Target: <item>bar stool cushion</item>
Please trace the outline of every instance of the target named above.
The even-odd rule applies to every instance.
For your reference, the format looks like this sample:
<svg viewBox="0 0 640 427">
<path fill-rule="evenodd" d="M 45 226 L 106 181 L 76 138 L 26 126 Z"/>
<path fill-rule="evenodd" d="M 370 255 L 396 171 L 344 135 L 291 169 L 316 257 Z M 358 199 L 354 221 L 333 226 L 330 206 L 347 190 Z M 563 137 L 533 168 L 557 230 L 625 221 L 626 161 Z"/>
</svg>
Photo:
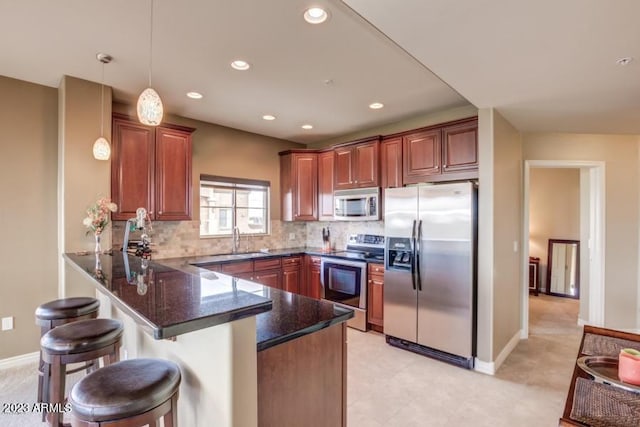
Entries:
<svg viewBox="0 0 640 427">
<path fill-rule="evenodd" d="M 169 399 L 178 390 L 181 379 L 180 369 L 174 362 L 160 359 L 143 359 L 121 361 L 98 370 L 81 379 L 73 388 L 68 399 L 73 409 L 74 416 L 84 421 L 91 421 L 95 422 L 116 420 L 142 414 L 158 406 Z"/>
<path fill-rule="evenodd" d="M 99 302 L 97 299 L 88 297 L 72 297 L 55 300 L 45 303 L 37 307 L 35 314 L 38 319 L 45 320 L 52 320 L 77 317 L 89 314 L 98 310 L 99 308 Z"/>
<path fill-rule="evenodd" d="M 113 319 L 87 319 L 59 326 L 51 330 L 41 337 L 41 348 L 49 354 L 60 355 L 82 353 L 91 351 L 103 348 L 116 342 L 122 336 L 123 330 L 123 325 L 121 321 Z"/>
</svg>

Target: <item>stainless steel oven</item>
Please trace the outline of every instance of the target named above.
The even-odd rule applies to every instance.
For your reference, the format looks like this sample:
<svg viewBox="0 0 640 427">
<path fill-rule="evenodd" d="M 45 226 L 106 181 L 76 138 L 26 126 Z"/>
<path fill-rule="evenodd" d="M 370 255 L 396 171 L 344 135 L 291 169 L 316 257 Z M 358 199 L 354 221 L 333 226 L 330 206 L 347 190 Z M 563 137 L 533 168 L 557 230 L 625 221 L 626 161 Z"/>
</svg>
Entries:
<svg viewBox="0 0 640 427">
<path fill-rule="evenodd" d="M 348 321 L 348 326 L 364 331 L 366 330 L 367 288 L 366 282 L 367 268 L 366 262 L 341 259 L 324 256 L 321 259 L 321 282 L 323 289 L 323 295 L 324 299 L 345 307 L 354 310 L 354 317 Z"/>
</svg>

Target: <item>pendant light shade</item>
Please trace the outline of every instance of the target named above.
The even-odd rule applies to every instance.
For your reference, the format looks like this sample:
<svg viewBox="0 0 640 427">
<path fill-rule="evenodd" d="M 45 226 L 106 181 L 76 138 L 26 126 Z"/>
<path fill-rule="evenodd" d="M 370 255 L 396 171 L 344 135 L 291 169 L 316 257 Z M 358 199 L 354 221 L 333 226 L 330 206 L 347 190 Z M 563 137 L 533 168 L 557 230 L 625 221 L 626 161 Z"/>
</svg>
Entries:
<svg viewBox="0 0 640 427">
<path fill-rule="evenodd" d="M 95 159 L 105 161 L 110 159 L 111 149 L 109 142 L 104 136 L 103 129 L 104 131 L 104 65 L 110 63 L 112 58 L 109 54 L 99 53 L 95 56 L 102 64 L 101 98 L 101 114 L 100 118 L 101 122 L 101 128 L 100 137 L 93 143 L 93 155 Z"/>
<path fill-rule="evenodd" d="M 154 1 L 150 0 L 151 4 L 150 17 L 150 29 L 149 52 L 149 85 L 139 96 L 137 104 L 137 113 L 139 121 L 143 124 L 151 126 L 156 126 L 161 123 L 163 116 L 163 106 L 162 101 L 158 93 L 151 87 L 152 65 L 153 37 L 153 7 Z"/>
<path fill-rule="evenodd" d="M 156 126 L 161 123 L 163 116 L 163 105 L 160 97 L 156 91 L 152 88 L 148 87 L 139 96 L 137 104 L 137 113 L 139 121 L 143 124 L 151 126 Z"/>
<path fill-rule="evenodd" d="M 110 144 L 104 137 L 100 137 L 93 143 L 93 154 L 95 159 L 100 160 L 109 160 L 111 152 Z"/>
</svg>

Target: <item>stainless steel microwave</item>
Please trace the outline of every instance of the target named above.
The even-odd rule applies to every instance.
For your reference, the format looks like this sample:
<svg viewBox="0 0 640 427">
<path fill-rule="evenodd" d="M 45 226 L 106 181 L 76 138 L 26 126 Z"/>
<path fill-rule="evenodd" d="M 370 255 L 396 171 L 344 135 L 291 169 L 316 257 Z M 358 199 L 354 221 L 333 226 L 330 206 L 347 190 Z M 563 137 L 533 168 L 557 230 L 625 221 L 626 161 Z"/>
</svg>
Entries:
<svg viewBox="0 0 640 427">
<path fill-rule="evenodd" d="M 380 220 L 380 187 L 371 187 L 367 188 L 344 190 L 338 190 L 334 191 L 334 220 L 349 220 L 353 221 L 360 220 Z"/>
</svg>

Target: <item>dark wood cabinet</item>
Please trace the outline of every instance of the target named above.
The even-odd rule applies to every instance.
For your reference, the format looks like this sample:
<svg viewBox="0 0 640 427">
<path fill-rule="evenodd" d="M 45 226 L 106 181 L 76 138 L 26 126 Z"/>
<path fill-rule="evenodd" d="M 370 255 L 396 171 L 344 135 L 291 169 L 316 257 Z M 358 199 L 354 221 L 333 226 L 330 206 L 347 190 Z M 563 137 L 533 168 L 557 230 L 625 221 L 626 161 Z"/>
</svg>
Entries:
<svg viewBox="0 0 640 427">
<path fill-rule="evenodd" d="M 154 133 L 152 129 L 126 119 L 114 118 L 112 130 L 113 155 L 111 167 L 111 200 L 119 206 L 117 212 L 112 213 L 112 220 L 126 220 L 136 216 L 136 208 L 145 207 L 151 216 L 153 214 L 155 163 L 152 161 L 155 157 Z"/>
<path fill-rule="evenodd" d="M 376 137 L 342 146 L 336 147 L 334 151 L 335 155 L 334 189 L 338 190 L 343 189 L 370 187 L 379 186 L 379 143 L 380 137 Z"/>
<path fill-rule="evenodd" d="M 403 138 L 403 184 L 410 184 L 423 182 L 427 176 L 440 174 L 441 158 L 440 150 L 441 148 L 441 130 L 429 130 L 408 135 Z"/>
<path fill-rule="evenodd" d="M 155 216 L 156 220 L 182 220 L 191 219 L 192 213 L 192 173 L 191 169 L 192 145 L 190 132 L 162 127 L 158 127 L 156 131 L 156 148 L 155 163 L 156 177 L 155 181 L 156 195 L 156 208 Z"/>
<path fill-rule="evenodd" d="M 321 260 L 319 256 L 305 255 L 305 273 L 301 287 L 301 293 L 306 296 L 317 299 L 322 299 L 322 290 L 320 274 L 320 268 Z"/>
<path fill-rule="evenodd" d="M 384 268 L 382 264 L 376 264 L 370 263 L 368 266 L 367 313 L 367 321 L 370 325 L 372 329 L 382 332 L 384 323 L 383 309 L 384 303 L 383 294 L 384 296 Z"/>
<path fill-rule="evenodd" d="M 334 200 L 333 196 L 334 184 L 334 153 L 332 149 L 331 151 L 322 152 L 318 154 L 318 219 L 322 221 L 333 220 L 334 210 Z"/>
<path fill-rule="evenodd" d="M 282 212 L 282 219 L 285 221 L 306 221 L 318 219 L 318 160 L 316 152 L 304 152 L 289 151 L 280 153 L 281 192 Z"/>
<path fill-rule="evenodd" d="M 118 205 L 118 211 L 112 214 L 112 220 L 126 220 L 136 216 L 137 207 L 145 207 L 151 220 L 190 220 L 192 215 L 192 149 L 191 134 L 195 129 L 166 124 L 155 128 L 145 126 L 122 115 L 113 115 L 113 157 L 111 167 L 111 200 Z"/>
<path fill-rule="evenodd" d="M 301 257 L 299 256 L 282 257 L 282 289 L 294 293 L 301 293 Z"/>
<path fill-rule="evenodd" d="M 444 126 L 436 126 L 402 135 L 403 143 L 403 184 L 413 184 L 423 182 L 448 181 L 464 179 L 472 179 L 478 176 L 477 117 L 458 121 Z"/>
<path fill-rule="evenodd" d="M 393 137 L 395 138 L 383 139 L 380 146 L 381 180 L 381 184 L 382 188 L 397 188 L 403 186 L 402 175 L 403 174 L 402 167 L 402 137 Z"/>
<path fill-rule="evenodd" d="M 477 120 L 470 121 L 442 128 L 442 159 L 443 163 L 442 168 L 444 174 L 448 174 L 462 171 L 477 170 L 478 166 L 478 149 L 477 145 L 478 135 L 478 131 Z"/>
<path fill-rule="evenodd" d="M 261 284 L 278 289 L 282 289 L 282 271 L 279 269 L 275 270 L 257 271 L 253 273 L 253 278 L 252 280 Z"/>
</svg>

